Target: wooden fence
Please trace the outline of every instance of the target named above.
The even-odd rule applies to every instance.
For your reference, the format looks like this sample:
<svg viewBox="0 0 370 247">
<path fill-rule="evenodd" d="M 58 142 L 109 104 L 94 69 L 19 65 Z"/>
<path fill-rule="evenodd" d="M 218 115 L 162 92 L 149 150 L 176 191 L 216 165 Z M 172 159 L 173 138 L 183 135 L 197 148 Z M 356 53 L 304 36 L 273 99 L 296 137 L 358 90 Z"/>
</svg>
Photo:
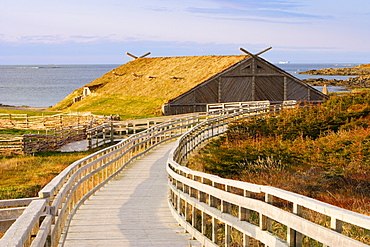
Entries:
<svg viewBox="0 0 370 247">
<path fill-rule="evenodd" d="M 173 215 L 184 228 L 205 246 L 250 246 L 257 243 L 267 246 L 302 246 L 304 238 L 312 243 L 308 246 L 323 246 L 344 247 L 369 246 L 352 238 L 353 232 L 343 231 L 345 225 L 347 229 L 354 229 L 354 234 L 362 229 L 365 235 L 370 229 L 370 217 L 340 208 L 297 194 L 272 187 L 253 184 L 221 178 L 217 176 L 191 170 L 184 166 L 189 156 L 199 147 L 215 136 L 222 134 L 226 129 L 226 124 L 242 116 L 240 112 L 210 119 L 198 125 L 182 136 L 178 141 L 176 149 L 172 151 L 168 160 L 167 170 L 169 175 L 169 183 L 170 191 L 169 205 Z M 324 221 L 328 219 L 328 227 L 322 226 L 313 219 L 315 215 Z M 278 232 L 273 229 L 277 224 L 283 232 Z M 255 114 L 264 114 L 263 110 Z M 242 115 L 247 116 L 251 114 L 247 112 Z"/>
<path fill-rule="evenodd" d="M 0 114 L 0 128 L 26 129 L 32 129 L 39 130 L 52 129 L 76 125 L 88 125 L 91 123 L 100 124 L 106 121 L 109 121 L 114 117 L 110 116 L 101 116 L 88 113 L 89 114 L 75 113 L 62 113 L 60 114 L 52 115 L 30 116 L 27 114 Z"/>
<path fill-rule="evenodd" d="M 14 137 L 4 136 L 0 136 L 0 154 L 3 153 L 14 153 L 19 154 L 23 153 L 23 138 L 21 137 Z"/>
<path fill-rule="evenodd" d="M 189 116 L 193 116 L 197 114 L 185 114 L 187 115 L 168 116 L 158 117 L 143 119 L 137 119 L 121 121 L 112 121 L 109 123 L 105 123 L 101 125 L 88 129 L 87 129 L 86 133 L 88 142 L 88 147 L 89 149 L 97 147 L 101 145 L 115 141 L 120 141 L 127 138 L 131 135 L 141 132 L 150 128 L 158 124 L 169 121 L 174 119 Z"/>
<path fill-rule="evenodd" d="M 46 134 L 26 134 L 22 136 L 12 137 L 0 136 L 0 154 L 7 154 L 11 153 L 20 154 L 32 154 L 37 152 L 57 150 L 66 144 L 72 142 L 86 139 L 86 125 L 77 125 L 75 126 L 70 126 L 46 131 Z"/>
<path fill-rule="evenodd" d="M 22 145 L 23 152 L 29 154 L 45 151 L 51 151 L 56 150 L 60 148 L 68 143 L 81 140 L 86 139 L 86 125 L 74 125 L 76 126 L 61 127 L 63 128 L 55 129 L 45 134 L 31 134 L 23 135 Z"/>
<path fill-rule="evenodd" d="M 188 114 L 181 116 L 173 116 L 157 117 L 145 119 L 138 119 L 122 121 L 112 121 L 101 123 L 101 121 L 93 121 L 86 125 L 79 125 L 67 126 L 46 130 L 46 134 L 28 134 L 21 136 L 9 138 L 1 137 L 0 135 L 0 153 L 24 153 L 31 154 L 36 152 L 57 150 L 64 145 L 74 141 L 87 140 L 89 149 L 95 148 L 104 144 L 122 140 L 129 137 L 130 135 L 138 133 L 147 129 L 157 124 L 174 119 L 187 116 Z"/>
<path fill-rule="evenodd" d="M 40 199 L 32 202 L 25 208 L 23 213 L 7 231 L 0 241 L 0 246 L 52 246 L 63 245 L 64 239 L 68 231 L 69 224 L 72 217 L 83 202 L 113 178 L 129 163 L 136 158 L 144 154 L 152 148 L 167 140 L 178 137 L 199 122 L 199 116 L 189 116 L 164 122 L 139 133 L 133 135 L 117 144 L 75 162 L 63 171 L 39 192 Z"/>
<path fill-rule="evenodd" d="M 50 116 L 50 119 L 55 118 L 60 118 L 60 122 L 54 125 L 61 125 L 62 127 L 46 130 L 46 134 L 29 134 L 13 138 L 0 138 L 0 153 L 23 153 L 30 154 L 43 151 L 51 151 L 56 150 L 69 143 L 86 139 L 88 142 L 88 150 L 102 145 L 127 138 L 131 135 L 147 129 L 159 123 L 187 115 L 167 116 L 144 119 L 138 119 L 122 121 L 112 121 L 111 117 L 107 118 L 88 114 L 84 116 L 80 114 L 68 114 L 64 116 L 70 117 L 69 121 L 63 122 L 63 114 Z M 230 103 L 208 104 L 206 113 L 198 113 L 202 116 L 209 118 L 221 114 L 229 114 L 246 108 L 250 109 L 266 106 L 266 111 L 270 111 L 274 112 L 280 110 L 281 107 L 291 106 L 295 106 L 296 101 L 286 101 L 281 105 L 270 105 L 270 101 L 253 101 L 251 102 L 238 102 Z M 80 125 L 63 126 L 64 124 L 74 122 L 84 122 L 82 116 L 88 124 Z M 33 125 L 27 119 L 28 127 L 32 126 L 35 128 L 40 125 Z M 15 115 L 3 114 L 9 116 L 9 119 L 16 119 Z M 23 116 L 28 116 L 25 114 L 17 114 Z M 35 119 L 41 119 L 41 117 L 35 117 Z M 42 117 L 43 119 L 48 117 Z"/>
</svg>

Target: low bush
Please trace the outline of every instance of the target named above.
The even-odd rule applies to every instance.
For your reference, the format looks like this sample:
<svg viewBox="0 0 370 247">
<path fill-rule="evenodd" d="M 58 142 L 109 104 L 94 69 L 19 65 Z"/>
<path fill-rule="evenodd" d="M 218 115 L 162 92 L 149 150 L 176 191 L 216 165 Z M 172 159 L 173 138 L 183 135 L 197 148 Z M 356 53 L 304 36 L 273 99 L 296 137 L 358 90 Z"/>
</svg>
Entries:
<svg viewBox="0 0 370 247">
<path fill-rule="evenodd" d="M 212 142 L 190 160 L 189 165 L 192 169 L 196 169 L 228 178 L 277 187 L 308 196 L 345 208 L 366 214 L 370 211 L 370 171 L 370 93 L 362 93 L 335 97 L 319 106 L 287 110 L 277 115 L 236 122 L 230 125 L 226 134 Z"/>
</svg>

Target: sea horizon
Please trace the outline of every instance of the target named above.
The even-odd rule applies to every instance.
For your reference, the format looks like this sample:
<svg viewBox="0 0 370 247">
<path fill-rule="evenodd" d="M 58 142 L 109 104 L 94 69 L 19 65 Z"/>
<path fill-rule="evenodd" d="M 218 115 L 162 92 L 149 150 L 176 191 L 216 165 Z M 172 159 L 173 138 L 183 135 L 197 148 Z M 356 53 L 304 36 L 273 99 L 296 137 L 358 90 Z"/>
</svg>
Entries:
<svg viewBox="0 0 370 247">
<path fill-rule="evenodd" d="M 24 64 L 0 64 L 0 66 L 17 66 L 22 65 L 26 66 L 37 65 L 45 66 L 46 65 L 122 65 L 125 63 L 120 64 L 114 63 L 55 63 L 28 63 Z M 285 62 L 287 61 L 274 62 L 268 61 L 271 63 L 275 65 L 282 64 L 328 64 L 347 65 L 354 65 L 354 66 L 363 64 L 367 64 L 368 63 L 350 62 L 296 62 L 288 61 L 288 63 Z"/>
</svg>

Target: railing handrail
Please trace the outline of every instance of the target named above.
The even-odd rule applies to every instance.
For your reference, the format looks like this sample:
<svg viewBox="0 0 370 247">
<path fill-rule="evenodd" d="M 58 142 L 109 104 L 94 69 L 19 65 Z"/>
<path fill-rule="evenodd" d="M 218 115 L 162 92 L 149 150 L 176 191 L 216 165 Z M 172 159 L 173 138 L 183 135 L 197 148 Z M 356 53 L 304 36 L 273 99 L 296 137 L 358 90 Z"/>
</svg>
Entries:
<svg viewBox="0 0 370 247">
<path fill-rule="evenodd" d="M 252 109 L 240 109 L 231 112 L 227 110 L 217 116 L 204 121 L 200 123 L 200 115 L 189 116 L 164 122 L 136 134 L 114 145 L 101 150 L 73 163 L 64 170 L 40 191 L 37 200 L 33 198 L 24 200 L 29 205 L 1 240 L 0 245 L 8 246 L 21 246 L 27 242 L 34 246 L 44 245 L 46 240 L 53 246 L 58 244 L 63 245 L 71 218 L 81 204 L 91 195 L 122 170 L 125 165 L 160 143 L 173 138 L 182 136 L 177 141 L 177 148 L 172 150 L 167 165 L 171 194 L 169 205 L 176 219 L 195 237 L 206 246 L 216 246 L 212 239 L 208 239 L 191 224 L 187 222 L 185 213 L 185 221 L 181 211 L 181 199 L 192 206 L 194 210 L 200 210 L 225 223 L 226 236 L 231 226 L 244 233 L 252 235 L 258 239 L 272 246 L 287 246 L 287 242 L 273 236 L 264 229 L 267 218 L 280 220 L 285 224 L 289 223 L 287 219 L 294 219 L 301 222 L 287 227 L 293 231 L 304 232 L 309 229 L 314 232 L 307 235 L 312 237 L 321 230 L 333 238 L 328 244 L 349 243 L 353 246 L 366 246 L 339 233 L 314 224 L 296 214 L 291 214 L 270 204 L 269 198 L 274 196 L 293 203 L 293 207 L 297 210 L 304 207 L 329 216 L 336 221 L 343 221 L 369 229 L 370 217 L 346 210 L 297 194 L 268 186 L 264 186 L 232 180 L 192 170 L 181 165 L 188 157 L 203 141 L 224 133 L 227 124 L 237 119 L 264 115 L 270 113 L 270 106 L 266 104 Z M 241 202 L 245 204 L 239 207 L 241 213 L 248 205 L 257 212 L 261 206 L 268 209 L 261 211 L 261 226 L 256 226 L 228 214 L 225 210 L 227 203 L 236 205 Z M 215 198 L 221 193 L 221 211 L 209 205 L 204 198 L 205 194 Z M 255 199 L 249 198 L 246 193 L 265 194 L 266 202 Z M 30 241 L 30 235 L 38 226 L 37 222 L 43 217 L 42 223 L 34 240 Z M 244 197 L 228 191 L 231 187 L 243 191 Z M 271 212 L 283 215 L 286 219 L 274 216 Z M 10 234 L 18 235 L 18 240 L 10 238 Z M 37 220 L 30 216 L 28 212 L 32 212 Z M 14 245 L 14 240 L 22 244 Z M 223 190 L 214 185 L 223 186 Z M 194 211 L 191 217 L 196 218 Z M 356 224 L 360 218 L 362 223 Z M 250 234 L 251 231 L 258 235 Z M 254 203 L 258 206 L 250 206 Z M 195 190 L 198 194 L 194 196 Z M 302 229 L 304 225 L 307 229 Z"/>
<path fill-rule="evenodd" d="M 119 147 L 124 147 L 129 143 L 154 130 L 163 126 L 168 126 L 169 123 L 174 122 L 177 120 L 169 120 L 158 125 L 160 126 L 154 126 L 142 132 L 132 135 L 126 139 L 118 143 L 111 146 L 105 148 L 87 156 L 79 160 L 74 162 L 65 169 L 62 172 L 52 179 L 52 181 L 48 184 L 42 189 L 41 189 L 39 193 L 40 197 L 49 197 L 54 191 L 55 187 L 59 184 L 67 177 L 70 172 L 78 166 L 82 164 L 95 157 L 97 157 L 101 155 L 105 155 Z M 187 119 L 185 116 L 184 118 L 180 118 L 179 120 Z"/>
<path fill-rule="evenodd" d="M 46 213 L 47 208 L 46 206 L 47 200 L 33 200 L 30 204 L 8 230 L 4 236 L 0 240 L 1 246 L 8 247 L 22 247 L 27 241 L 28 243 L 29 236 L 33 229 L 37 230 L 38 227 L 34 227 L 39 225 L 37 224 L 39 219 L 42 215 Z"/>
<path fill-rule="evenodd" d="M 12 238 L 10 234 L 18 235 L 20 246 L 31 241 L 33 246 L 44 245 L 46 240 L 48 245 L 63 245 L 71 219 L 78 208 L 85 200 L 108 182 L 112 178 L 116 176 L 128 163 L 157 145 L 163 142 L 179 136 L 192 126 L 196 125 L 199 121 L 199 115 L 192 115 L 181 118 L 169 120 L 154 126 L 146 130 L 133 135 L 117 144 L 99 151 L 73 163 L 58 175 L 39 192 L 40 199 L 46 206 L 46 217 L 42 221 L 41 228 L 37 232 L 35 239 L 31 240 L 31 233 L 35 227 L 37 228 L 40 217 L 40 213 L 35 214 L 36 222 L 32 219 L 19 217 L 13 225 L 8 230 L 0 241 L 0 246 L 13 246 Z M 30 205 L 25 209 L 23 215 L 29 212 L 40 212 L 33 200 Z M 16 230 L 17 224 L 29 225 L 29 227 Z M 24 223 L 18 223 L 21 219 Z"/>
<path fill-rule="evenodd" d="M 222 178 L 218 176 L 192 170 L 186 167 L 180 165 L 170 159 L 173 159 L 173 153 L 170 153 L 169 159 L 170 164 L 177 169 L 183 173 L 188 175 L 192 175 L 198 177 L 202 177 L 216 183 L 244 190 L 255 193 L 265 193 L 286 200 L 317 212 L 334 218 L 339 219 L 348 223 L 357 225 L 363 228 L 370 229 L 370 216 L 365 215 L 338 207 L 321 201 L 316 200 L 306 196 L 274 187 L 270 186 L 256 184 L 229 179 Z M 177 146 L 178 143 L 174 144 Z"/>
<path fill-rule="evenodd" d="M 175 217 L 194 237 L 198 237 L 205 246 L 212 246 L 212 240 L 208 239 L 195 229 L 194 225 L 187 222 L 186 215 L 179 206 L 179 198 L 194 207 L 202 207 L 208 213 L 229 225 L 234 227 L 239 230 L 246 230 L 245 221 L 228 219 L 229 216 L 225 216 L 219 217 L 218 214 L 225 213 L 209 205 L 210 201 L 205 203 L 200 195 L 205 194 L 211 197 L 219 198 L 222 203 L 226 202 L 241 207 L 248 208 L 249 203 L 248 200 L 256 200 L 228 192 L 228 188 L 233 188 L 250 193 L 264 194 L 266 198 L 267 202 L 260 201 L 256 202 L 261 208 L 268 207 L 268 210 L 262 211 L 257 207 L 249 207 L 249 210 L 253 210 L 259 212 L 261 218 L 267 217 L 271 219 L 285 223 L 287 227 L 295 230 L 300 234 L 304 234 L 312 238 L 317 239 L 326 244 L 332 246 L 368 246 L 364 244 L 340 234 L 341 222 L 345 222 L 366 229 L 370 229 L 370 216 L 343 209 L 308 197 L 291 192 L 269 186 L 259 185 L 227 179 L 197 171 L 194 171 L 182 165 L 189 153 L 205 140 L 220 134 L 219 132 L 211 133 L 215 126 L 223 126 L 216 123 L 228 116 L 222 116 L 216 118 L 210 119 L 194 127 L 177 140 L 175 147 L 171 152 L 168 161 L 167 169 L 170 179 L 169 185 L 172 191 L 171 197 L 169 203 Z M 280 209 L 276 211 L 274 206 L 270 204 L 268 200 L 273 197 L 276 197 L 293 204 L 295 209 L 300 210 L 304 208 L 314 211 L 327 216 L 331 218 L 331 225 L 335 231 L 320 226 L 301 217 L 297 214 L 292 214 Z M 262 238 L 264 227 L 259 227 L 253 229 L 262 235 L 258 236 L 252 234 L 248 235 L 254 237 L 270 246 L 286 246 L 294 243 L 288 243 L 276 237 L 271 240 L 271 235 Z M 282 218 L 274 215 L 268 212 L 273 210 L 286 217 L 295 218 L 299 223 L 294 222 L 290 223 Z M 222 189 L 216 188 L 208 184 L 215 184 L 227 189 Z M 313 235 L 307 229 L 318 229 Z M 309 228 L 304 229 L 298 224 L 302 224 Z M 222 193 L 222 197 L 217 195 Z M 236 112 L 234 115 L 241 114 Z M 243 202 L 246 204 L 237 204 Z M 326 236 L 320 235 L 320 232 Z M 207 181 L 207 183 L 199 181 Z"/>
</svg>

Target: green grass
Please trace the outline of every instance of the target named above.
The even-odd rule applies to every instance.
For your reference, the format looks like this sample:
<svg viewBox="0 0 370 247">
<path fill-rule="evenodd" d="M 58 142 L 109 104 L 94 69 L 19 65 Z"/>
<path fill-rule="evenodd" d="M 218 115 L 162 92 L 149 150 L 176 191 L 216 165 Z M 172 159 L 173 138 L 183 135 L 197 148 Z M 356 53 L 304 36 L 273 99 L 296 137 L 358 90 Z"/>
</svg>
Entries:
<svg viewBox="0 0 370 247">
<path fill-rule="evenodd" d="M 84 157 L 110 145 L 109 143 L 100 147 L 84 152 L 76 152 L 64 153 L 57 151 L 40 152 L 33 155 L 20 155 L 4 156 L 0 155 L 0 200 L 7 199 L 23 198 L 28 197 L 33 197 L 37 196 L 38 191 L 47 184 L 64 169 L 74 162 Z"/>
<path fill-rule="evenodd" d="M 14 136 L 20 136 L 26 134 L 44 134 L 45 132 L 44 130 L 40 130 L 24 129 L 0 129 L 0 137 L 1 135 Z"/>
<path fill-rule="evenodd" d="M 49 111 L 41 111 L 23 110 L 15 110 L 10 108 L 8 109 L 0 109 L 0 114 L 28 114 L 30 116 L 43 116 L 41 115 L 47 116 L 54 115 L 59 113 L 61 112 Z"/>
<path fill-rule="evenodd" d="M 351 89 L 351 93 L 358 93 L 368 91 L 370 91 L 370 88 L 357 88 L 352 90 Z"/>
<path fill-rule="evenodd" d="M 37 192 L 50 181 L 54 177 L 70 164 L 86 155 L 86 153 L 70 153 L 48 152 L 46 153 L 40 153 L 33 156 L 24 155 L 22 156 L 12 156 L 8 157 L 0 156 L 0 174 L 1 178 L 0 183 L 0 199 L 10 199 L 26 197 L 32 197 L 37 196 Z"/>
<path fill-rule="evenodd" d="M 65 153 L 57 151 L 40 152 L 33 155 L 12 155 L 8 156 L 0 155 L 0 200 L 7 199 L 23 198 L 28 197 L 33 197 L 37 196 L 38 191 L 47 184 L 64 169 L 74 162 L 86 156 L 111 145 L 110 143 L 97 148 L 83 152 L 75 152 Z"/>
<path fill-rule="evenodd" d="M 101 115 L 106 115 L 111 114 L 116 115 L 120 115 L 122 120 L 127 119 L 136 119 L 160 116 L 162 115 L 161 111 L 157 109 L 159 105 L 163 104 L 164 100 L 163 99 L 159 99 L 141 96 L 124 96 L 114 94 L 104 97 L 93 97 L 88 101 L 84 102 L 84 101 L 79 102 L 69 108 L 69 110 L 76 111 L 84 111 L 82 112 L 90 111 L 94 114 Z"/>
<path fill-rule="evenodd" d="M 133 117 L 140 118 L 148 116 L 160 116 L 162 105 L 188 91 L 204 81 L 246 58 L 248 56 L 200 56 L 196 57 L 173 57 L 143 58 L 137 59 L 118 67 L 93 81 L 87 85 L 93 93 L 76 103 L 72 104 L 75 97 L 82 95 L 82 88 L 75 90 L 68 96 L 51 109 L 66 111 L 85 111 L 102 114 L 119 114 L 125 117 Z M 173 79 L 173 76 L 177 77 L 182 79 Z"/>
</svg>

